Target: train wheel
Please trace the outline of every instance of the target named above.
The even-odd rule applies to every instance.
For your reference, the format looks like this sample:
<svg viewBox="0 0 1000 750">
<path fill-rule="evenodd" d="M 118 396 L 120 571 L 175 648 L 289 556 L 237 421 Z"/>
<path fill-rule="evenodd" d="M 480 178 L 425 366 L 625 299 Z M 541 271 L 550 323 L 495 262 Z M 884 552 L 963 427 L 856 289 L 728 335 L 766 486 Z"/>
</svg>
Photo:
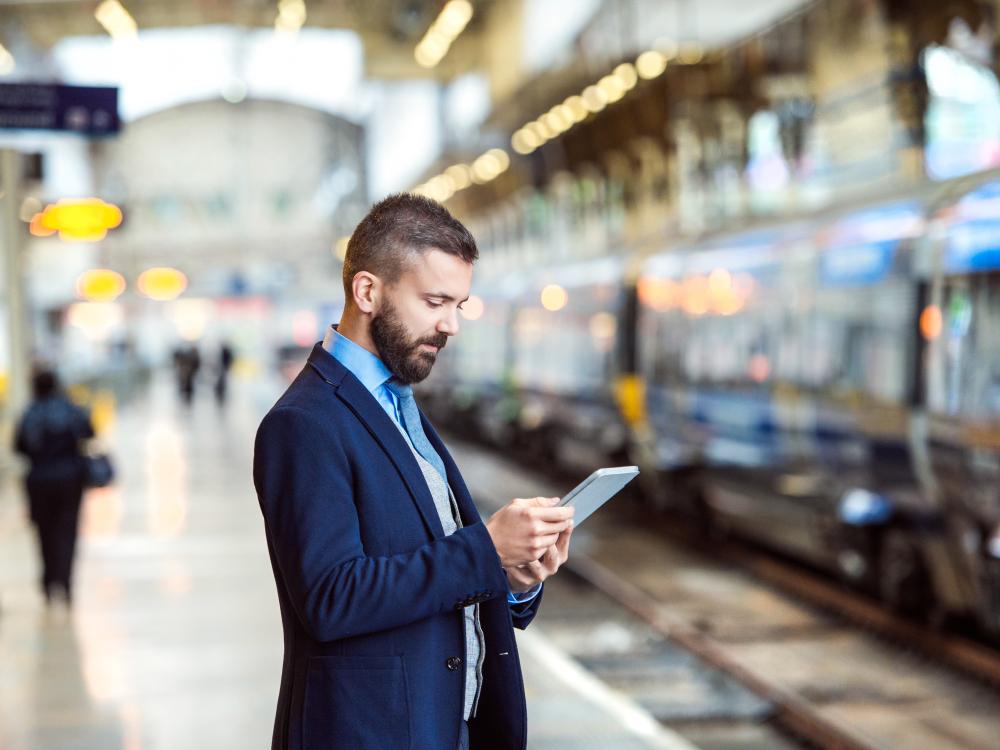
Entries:
<svg viewBox="0 0 1000 750">
<path fill-rule="evenodd" d="M 902 530 L 890 529 L 883 536 L 879 553 L 878 580 L 878 589 L 881 600 L 895 612 L 912 617 L 925 617 L 932 611 L 934 598 L 929 573 L 920 551 Z"/>
</svg>

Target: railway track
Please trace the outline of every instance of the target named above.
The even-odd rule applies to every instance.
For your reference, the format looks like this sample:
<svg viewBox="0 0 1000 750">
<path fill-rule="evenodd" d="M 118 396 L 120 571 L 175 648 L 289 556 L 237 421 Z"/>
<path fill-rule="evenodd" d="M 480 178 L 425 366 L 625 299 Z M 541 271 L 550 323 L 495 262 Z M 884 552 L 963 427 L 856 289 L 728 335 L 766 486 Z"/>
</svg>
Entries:
<svg viewBox="0 0 1000 750">
<path fill-rule="evenodd" d="M 1000 657 L 991 649 L 909 623 L 819 577 L 742 548 L 700 548 L 675 531 L 668 533 L 624 503 L 613 513 L 604 510 L 576 531 L 568 569 L 581 596 L 581 583 L 606 599 L 604 606 L 589 605 L 585 616 L 573 611 L 573 585 L 565 574 L 550 582 L 538 623 L 578 660 L 698 746 L 711 747 L 728 727 L 730 748 L 810 747 L 846 749 L 901 748 L 995 748 L 1000 734 Z M 568 489 L 548 478 L 522 469 L 482 449 L 462 444 L 455 452 L 477 499 L 495 507 L 514 496 L 560 494 Z M 669 648 L 692 655 L 701 666 L 678 679 Z M 715 684 L 716 690 L 694 690 L 691 704 L 680 708 L 671 704 L 671 694 L 692 694 L 691 684 Z M 616 639 L 595 622 L 607 617 L 620 636 Z M 692 707 L 698 699 L 707 707 L 702 711 Z M 722 707 L 718 693 L 730 696 Z"/>
</svg>

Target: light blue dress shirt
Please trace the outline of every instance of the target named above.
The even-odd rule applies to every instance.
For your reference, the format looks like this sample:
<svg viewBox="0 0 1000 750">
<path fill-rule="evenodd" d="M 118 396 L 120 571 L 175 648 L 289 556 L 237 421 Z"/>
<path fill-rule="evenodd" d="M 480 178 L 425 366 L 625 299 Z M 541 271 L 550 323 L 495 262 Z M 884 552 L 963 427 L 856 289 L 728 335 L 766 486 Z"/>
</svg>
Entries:
<svg viewBox="0 0 1000 750">
<path fill-rule="evenodd" d="M 332 325 L 328 330 L 323 342 L 323 347 L 358 379 L 373 396 L 405 435 L 397 397 L 388 387 L 387 383 L 393 376 L 387 366 L 374 354 L 341 334 Z M 541 584 L 530 591 L 518 594 L 508 591 L 508 603 L 513 604 L 522 604 L 532 601 L 541 589 Z"/>
</svg>

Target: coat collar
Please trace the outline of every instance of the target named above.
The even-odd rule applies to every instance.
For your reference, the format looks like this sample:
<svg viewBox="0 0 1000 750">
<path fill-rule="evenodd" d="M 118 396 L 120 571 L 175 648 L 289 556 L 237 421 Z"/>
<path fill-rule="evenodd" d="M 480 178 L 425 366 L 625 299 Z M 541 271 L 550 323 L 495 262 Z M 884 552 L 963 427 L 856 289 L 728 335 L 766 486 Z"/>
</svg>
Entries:
<svg viewBox="0 0 1000 750">
<path fill-rule="evenodd" d="M 307 362 L 325 381 L 335 389 L 336 394 L 355 415 L 388 455 L 405 483 L 433 539 L 444 537 L 444 530 L 426 482 L 414 456 L 398 428 L 374 397 L 354 375 L 323 348 L 321 344 L 316 344 Z M 450 483 L 454 463 L 447 467 Z"/>
</svg>

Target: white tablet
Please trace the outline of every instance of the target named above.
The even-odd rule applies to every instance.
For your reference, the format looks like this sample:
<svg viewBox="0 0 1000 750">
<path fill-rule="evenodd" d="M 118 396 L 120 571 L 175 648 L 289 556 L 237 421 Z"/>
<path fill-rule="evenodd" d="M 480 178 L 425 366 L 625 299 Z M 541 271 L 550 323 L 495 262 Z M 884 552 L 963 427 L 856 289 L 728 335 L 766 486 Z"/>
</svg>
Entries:
<svg viewBox="0 0 1000 750">
<path fill-rule="evenodd" d="M 614 496 L 627 484 L 639 474 L 638 466 L 623 466 L 625 467 L 602 468 L 597 470 L 560 500 L 559 506 L 571 506 L 576 509 L 574 517 L 574 527 L 578 525 Z"/>
</svg>

